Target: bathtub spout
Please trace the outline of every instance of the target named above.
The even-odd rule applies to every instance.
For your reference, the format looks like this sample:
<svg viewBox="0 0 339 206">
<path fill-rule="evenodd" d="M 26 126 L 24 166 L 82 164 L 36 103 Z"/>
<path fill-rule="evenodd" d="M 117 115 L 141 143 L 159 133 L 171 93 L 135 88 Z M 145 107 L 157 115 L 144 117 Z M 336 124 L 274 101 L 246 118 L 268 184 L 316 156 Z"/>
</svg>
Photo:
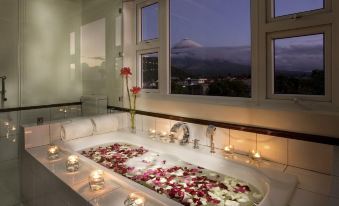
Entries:
<svg viewBox="0 0 339 206">
<path fill-rule="evenodd" d="M 180 142 L 181 145 L 185 145 L 189 143 L 190 134 L 189 129 L 186 123 L 181 122 L 177 122 L 179 123 L 174 124 L 171 129 L 170 132 L 170 142 L 173 143 L 175 142 L 175 139 L 178 139 L 178 133 L 180 128 L 184 129 L 183 130 L 183 136 Z"/>
</svg>

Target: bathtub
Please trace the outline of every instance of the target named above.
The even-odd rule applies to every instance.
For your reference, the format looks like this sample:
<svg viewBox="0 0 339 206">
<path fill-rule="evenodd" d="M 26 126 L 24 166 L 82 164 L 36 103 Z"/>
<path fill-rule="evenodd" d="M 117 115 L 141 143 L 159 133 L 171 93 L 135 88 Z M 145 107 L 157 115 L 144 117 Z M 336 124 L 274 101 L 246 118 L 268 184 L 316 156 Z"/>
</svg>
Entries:
<svg viewBox="0 0 339 206">
<path fill-rule="evenodd" d="M 258 205 L 263 206 L 287 206 L 293 193 L 297 183 L 297 178 L 294 176 L 270 169 L 261 168 L 257 168 L 230 160 L 228 160 L 219 155 L 209 153 L 207 148 L 203 148 L 196 150 L 192 149 L 192 145 L 187 145 L 183 146 L 178 144 L 163 143 L 158 141 L 154 141 L 142 134 L 133 134 L 123 131 L 118 131 L 109 133 L 81 138 L 65 142 L 58 143 L 61 148 L 68 151 L 80 153 L 80 151 L 93 147 L 121 142 L 143 147 L 158 153 L 170 155 L 178 159 L 200 166 L 218 173 L 227 175 L 244 181 L 256 187 L 264 196 L 262 200 Z M 181 204 L 164 196 L 112 171 L 81 155 L 79 155 L 82 161 L 104 170 L 108 174 L 122 186 L 132 188 L 144 192 L 151 198 L 153 198 L 161 202 L 166 205 L 175 206 Z"/>
</svg>

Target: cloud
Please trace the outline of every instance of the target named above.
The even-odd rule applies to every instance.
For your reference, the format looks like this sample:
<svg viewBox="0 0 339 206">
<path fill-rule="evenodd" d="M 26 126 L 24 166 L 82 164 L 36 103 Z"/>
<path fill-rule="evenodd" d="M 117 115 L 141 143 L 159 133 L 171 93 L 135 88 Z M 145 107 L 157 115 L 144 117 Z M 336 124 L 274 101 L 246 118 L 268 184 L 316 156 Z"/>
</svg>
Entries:
<svg viewBox="0 0 339 206">
<path fill-rule="evenodd" d="M 316 69 L 324 69 L 323 60 L 323 46 L 318 44 L 319 45 L 297 45 L 285 47 L 276 47 L 274 56 L 275 60 L 276 70 L 310 72 Z M 205 60 L 226 61 L 246 65 L 251 64 L 251 48 L 248 46 L 241 46 L 237 47 L 205 47 L 195 48 L 173 49 L 171 53 L 172 58 L 190 58 L 194 59 Z"/>
<path fill-rule="evenodd" d="M 275 48 L 275 64 L 277 70 L 294 71 L 299 71 L 310 72 L 315 69 L 324 69 L 323 61 L 324 59 L 323 46 L 318 44 L 319 45 L 295 45 L 287 47 L 279 47 Z"/>
</svg>

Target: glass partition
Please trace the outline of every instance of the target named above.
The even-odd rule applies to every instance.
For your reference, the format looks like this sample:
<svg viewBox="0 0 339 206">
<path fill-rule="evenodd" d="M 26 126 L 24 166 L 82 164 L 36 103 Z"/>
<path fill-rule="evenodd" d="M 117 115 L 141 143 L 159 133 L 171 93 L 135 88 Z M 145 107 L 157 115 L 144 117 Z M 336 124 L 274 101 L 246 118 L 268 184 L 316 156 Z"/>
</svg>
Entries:
<svg viewBox="0 0 339 206">
<path fill-rule="evenodd" d="M 122 65 L 122 0 L 4 0 L 0 0 L 0 60 L 1 64 L 0 73 L 0 185 L 12 184 L 5 191 L 1 190 L 0 196 L 1 204 L 5 206 L 20 205 L 20 184 L 19 179 L 20 145 L 22 141 L 19 131 L 22 124 L 37 125 L 38 119 L 47 124 L 52 122 L 75 118 L 82 115 L 81 105 L 75 105 L 8 112 L 4 109 L 76 102 L 80 102 L 80 98 L 85 95 L 108 95 L 110 105 L 121 106 L 122 86 L 122 80 L 120 76 L 120 69 Z"/>
</svg>

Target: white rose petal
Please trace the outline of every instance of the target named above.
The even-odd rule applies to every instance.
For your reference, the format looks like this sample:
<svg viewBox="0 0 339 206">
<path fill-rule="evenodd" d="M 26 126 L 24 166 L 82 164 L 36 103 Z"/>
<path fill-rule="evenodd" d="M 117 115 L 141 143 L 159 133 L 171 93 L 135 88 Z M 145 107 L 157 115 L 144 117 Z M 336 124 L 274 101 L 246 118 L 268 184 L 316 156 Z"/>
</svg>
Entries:
<svg viewBox="0 0 339 206">
<path fill-rule="evenodd" d="M 160 183 L 165 183 L 167 180 L 164 178 L 160 178 Z"/>
</svg>

